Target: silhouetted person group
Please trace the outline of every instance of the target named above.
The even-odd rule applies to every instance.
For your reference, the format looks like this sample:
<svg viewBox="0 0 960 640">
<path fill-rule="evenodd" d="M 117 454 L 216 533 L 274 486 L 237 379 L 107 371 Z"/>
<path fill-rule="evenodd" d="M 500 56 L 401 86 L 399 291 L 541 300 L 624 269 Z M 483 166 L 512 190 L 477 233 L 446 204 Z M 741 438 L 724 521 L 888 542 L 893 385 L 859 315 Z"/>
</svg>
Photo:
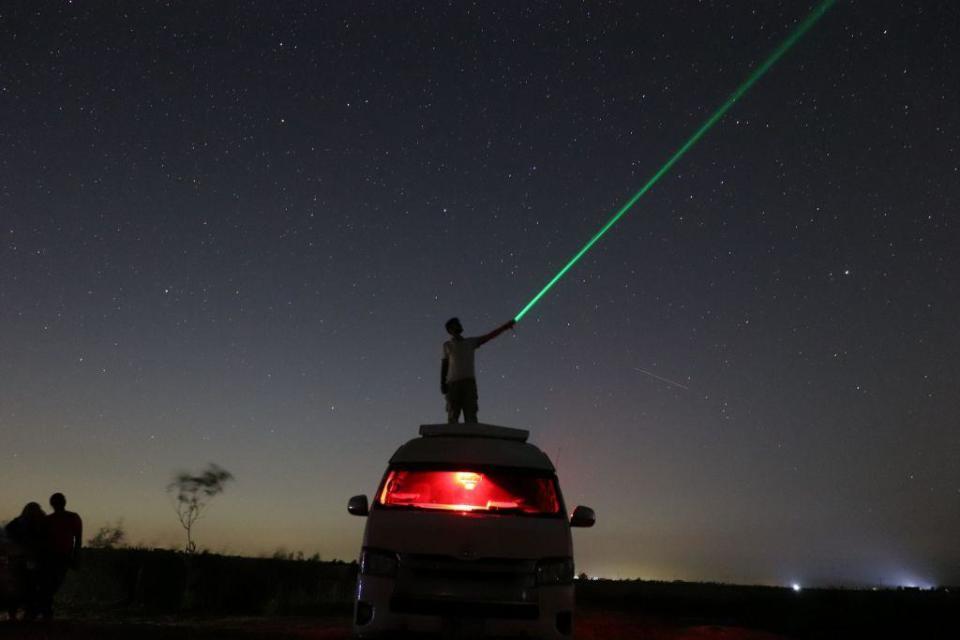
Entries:
<svg viewBox="0 0 960 640">
<path fill-rule="evenodd" d="M 463 328 L 458 318 L 453 317 L 445 323 L 445 328 L 452 338 L 443 344 L 443 353 L 441 371 L 441 392 L 446 397 L 447 423 L 457 423 L 462 411 L 465 423 L 477 423 L 478 399 L 474 362 L 474 352 L 478 348 L 507 330 L 513 328 L 516 322 L 511 320 L 483 336 L 471 337 L 463 337 Z"/>
<path fill-rule="evenodd" d="M 77 566 L 82 542 L 82 522 L 79 515 L 66 510 L 66 499 L 62 493 L 54 493 L 50 498 L 51 514 L 46 514 L 37 502 L 29 502 L 23 509 L 21 514 L 6 525 L 5 531 L 8 539 L 14 545 L 10 555 L 12 572 L 15 585 L 15 599 L 7 605 L 10 619 L 16 619 L 20 610 L 24 612 L 24 619 L 31 620 L 39 616 L 45 619 L 52 619 L 54 597 L 62 584 L 69 568 Z"/>
</svg>

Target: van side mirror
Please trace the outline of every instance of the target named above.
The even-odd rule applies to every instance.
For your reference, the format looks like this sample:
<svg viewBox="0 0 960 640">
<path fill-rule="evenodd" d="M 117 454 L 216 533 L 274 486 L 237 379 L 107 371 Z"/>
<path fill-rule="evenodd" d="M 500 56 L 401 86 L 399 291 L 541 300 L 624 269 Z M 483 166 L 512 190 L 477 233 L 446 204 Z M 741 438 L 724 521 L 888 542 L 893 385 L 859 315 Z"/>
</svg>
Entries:
<svg viewBox="0 0 960 640">
<path fill-rule="evenodd" d="M 571 527 L 593 527 L 596 521 L 596 518 L 594 510 L 585 506 L 577 506 L 574 511 L 569 522 Z"/>
<path fill-rule="evenodd" d="M 356 516 L 367 516 L 369 513 L 369 507 L 368 500 L 366 495 L 358 495 L 350 498 L 347 507 L 349 514 Z"/>
</svg>

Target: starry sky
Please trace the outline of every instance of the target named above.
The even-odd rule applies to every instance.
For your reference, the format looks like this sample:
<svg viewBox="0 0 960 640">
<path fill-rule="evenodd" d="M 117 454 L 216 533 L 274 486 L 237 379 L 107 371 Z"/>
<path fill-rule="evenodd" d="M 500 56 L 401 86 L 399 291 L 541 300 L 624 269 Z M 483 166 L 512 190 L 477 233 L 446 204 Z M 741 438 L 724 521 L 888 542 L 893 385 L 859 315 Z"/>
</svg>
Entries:
<svg viewBox="0 0 960 640">
<path fill-rule="evenodd" d="M 815 5 L 811 2 L 44 2 L 21 0 L 0 10 L 0 520 L 60 489 L 91 530 L 121 519 L 131 541 L 153 547 L 182 544 L 165 486 L 176 472 L 220 463 L 237 477 L 195 529 L 201 548 L 254 555 L 281 549 L 350 560 L 358 552 L 363 520 L 346 514 L 347 497 L 374 491 L 390 454 L 422 424 L 444 420 L 439 371 L 444 320 L 459 315 L 469 336 L 510 319 Z M 515 328 L 478 352 L 481 421 L 520 427 L 556 462 L 568 505 L 594 506 L 600 524 L 575 533 L 578 569 L 591 575 L 786 584 L 940 584 L 960 582 L 960 337 L 960 234 L 955 213 L 960 205 L 960 13 L 953 2 L 840 1 Z"/>
</svg>

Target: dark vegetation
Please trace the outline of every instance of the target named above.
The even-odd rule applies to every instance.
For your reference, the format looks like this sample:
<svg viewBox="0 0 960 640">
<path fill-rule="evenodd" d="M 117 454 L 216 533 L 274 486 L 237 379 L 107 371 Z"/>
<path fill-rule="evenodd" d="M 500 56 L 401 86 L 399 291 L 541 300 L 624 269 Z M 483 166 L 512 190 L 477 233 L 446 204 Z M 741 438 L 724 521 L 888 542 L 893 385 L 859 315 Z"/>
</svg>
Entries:
<svg viewBox="0 0 960 640">
<path fill-rule="evenodd" d="M 107 524 L 100 527 L 97 531 L 86 543 L 88 548 L 101 549 L 112 549 L 124 546 L 126 542 L 126 533 L 121 520 L 114 524 Z"/>
<path fill-rule="evenodd" d="M 349 615 L 356 572 L 355 563 L 323 562 L 315 559 L 253 558 L 160 550 L 103 548 L 83 550 L 80 570 L 70 573 L 58 597 L 61 608 L 74 615 L 105 613 L 215 615 L 308 615 L 340 612 Z"/>
<path fill-rule="evenodd" d="M 800 593 L 787 588 L 699 583 L 596 580 L 577 582 L 577 607 L 641 614 L 689 625 L 717 625 L 757 629 L 797 639 L 868 638 L 958 638 L 957 616 L 960 611 L 960 589 L 919 590 L 915 589 L 854 590 L 850 589 L 804 589 Z"/>
</svg>

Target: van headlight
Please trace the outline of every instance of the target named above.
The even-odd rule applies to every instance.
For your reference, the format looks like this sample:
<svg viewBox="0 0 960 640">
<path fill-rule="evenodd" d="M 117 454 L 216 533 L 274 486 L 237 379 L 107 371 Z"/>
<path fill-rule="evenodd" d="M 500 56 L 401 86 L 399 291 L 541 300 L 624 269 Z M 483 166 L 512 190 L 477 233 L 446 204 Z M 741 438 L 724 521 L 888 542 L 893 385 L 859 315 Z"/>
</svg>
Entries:
<svg viewBox="0 0 960 640">
<path fill-rule="evenodd" d="M 385 550 L 364 548 L 361 553 L 360 564 L 360 571 L 362 575 L 393 577 L 397 575 L 398 561 L 397 553 Z"/>
<path fill-rule="evenodd" d="M 536 568 L 537 584 L 542 585 L 571 584 L 574 576 L 574 564 L 572 558 L 552 558 L 539 561 Z"/>
</svg>

